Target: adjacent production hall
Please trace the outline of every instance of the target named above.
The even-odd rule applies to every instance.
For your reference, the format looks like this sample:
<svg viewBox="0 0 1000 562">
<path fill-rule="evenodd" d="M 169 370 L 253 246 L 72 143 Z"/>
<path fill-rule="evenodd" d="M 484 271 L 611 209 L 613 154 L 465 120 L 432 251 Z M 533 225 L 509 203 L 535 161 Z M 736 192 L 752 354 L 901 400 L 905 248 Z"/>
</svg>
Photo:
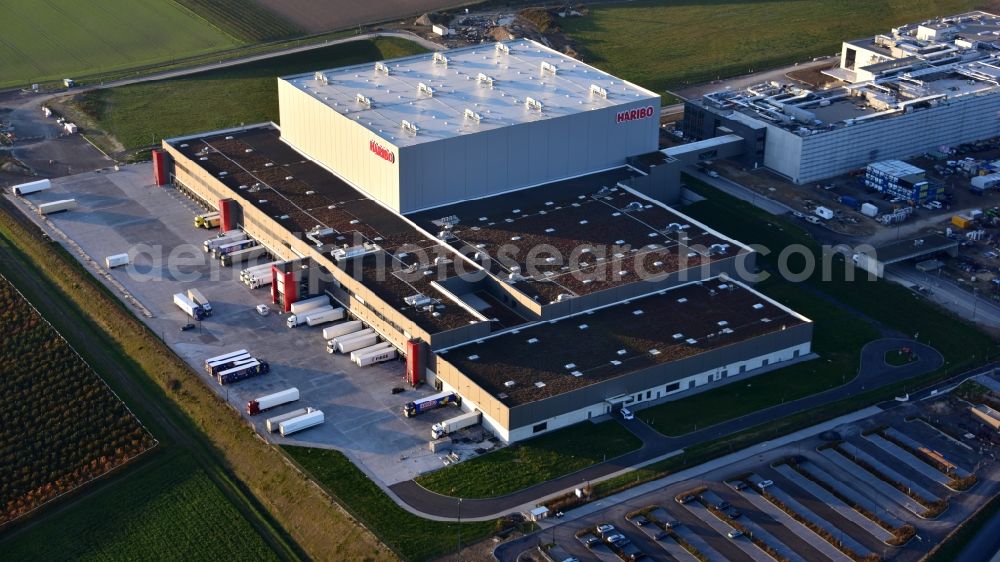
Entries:
<svg viewBox="0 0 1000 562">
<path fill-rule="evenodd" d="M 220 214 L 220 231 L 241 229 L 284 263 L 273 267 L 272 298 L 287 312 L 295 300 L 326 292 L 406 357 L 406 380 L 459 393 L 464 410 L 481 410 L 483 426 L 508 443 L 632 405 L 746 378 L 782 362 L 809 356 L 813 323 L 737 280 L 753 269 L 754 251 L 672 208 L 680 190 L 671 157 L 657 150 L 659 96 L 533 42 L 520 40 L 278 79 L 281 124 L 264 124 L 165 140 L 154 161 L 160 183 L 171 182 Z"/>
</svg>

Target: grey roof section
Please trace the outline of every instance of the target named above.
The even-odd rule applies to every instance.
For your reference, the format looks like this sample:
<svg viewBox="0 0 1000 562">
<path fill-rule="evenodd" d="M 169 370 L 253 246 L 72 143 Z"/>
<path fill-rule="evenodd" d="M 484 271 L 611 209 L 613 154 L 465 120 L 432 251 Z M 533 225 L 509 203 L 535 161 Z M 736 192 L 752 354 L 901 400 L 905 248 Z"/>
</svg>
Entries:
<svg viewBox="0 0 1000 562">
<path fill-rule="evenodd" d="M 360 123 L 393 145 L 408 146 L 521 123 L 526 123 L 647 100 L 658 110 L 660 96 L 531 40 L 521 39 L 495 44 L 485 44 L 385 61 L 289 76 L 281 78 L 338 112 Z M 403 120 L 417 126 L 417 133 L 402 127 Z M 540 103 L 540 109 L 527 103 L 528 97 Z M 359 101 L 359 95 L 371 101 L 370 106 Z"/>
</svg>

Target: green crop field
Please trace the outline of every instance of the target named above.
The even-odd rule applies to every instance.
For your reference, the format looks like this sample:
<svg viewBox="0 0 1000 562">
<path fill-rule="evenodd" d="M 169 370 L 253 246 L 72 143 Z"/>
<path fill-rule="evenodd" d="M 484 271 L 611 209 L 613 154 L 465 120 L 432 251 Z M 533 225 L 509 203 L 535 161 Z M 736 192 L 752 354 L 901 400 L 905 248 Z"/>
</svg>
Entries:
<svg viewBox="0 0 1000 562">
<path fill-rule="evenodd" d="M 126 150 L 153 145 L 161 138 L 278 119 L 277 76 L 411 55 L 425 50 L 414 42 L 391 38 L 380 38 L 346 43 L 180 78 L 132 85 L 82 94 L 71 100 L 70 107 L 87 115 L 83 125 L 90 121 L 117 139 Z"/>
<path fill-rule="evenodd" d="M 170 0 L 89 0 L 85 2 L 74 0 L 0 0 L 0 88 L 79 76 L 167 61 L 237 46 L 240 42 L 188 9 Z"/>
<path fill-rule="evenodd" d="M 0 276 L 0 330 L 4 335 L 0 342 L 0 393 L 6 400 L 0 432 L 0 524 L 11 520 L 122 465 L 154 445 L 153 438 L 125 406 L 72 348 L 13 287 L 4 277 Z"/>
<path fill-rule="evenodd" d="M 144 560 L 212 561 L 225 560 L 276 560 L 276 556 L 230 502 L 189 456 L 174 454 L 169 458 L 158 458 L 121 477 L 111 486 L 6 541 L 0 541 L 0 549 L 7 560 L 100 560 L 111 561 Z"/>
<path fill-rule="evenodd" d="M 842 41 L 887 32 L 894 26 L 933 17 L 969 11 L 983 2 L 974 0 L 798 0 L 793 2 L 776 0 L 707 0 L 696 2 L 670 0 L 655 2 L 632 2 L 590 7 L 589 16 L 560 20 L 559 24 L 571 38 L 581 43 L 586 60 L 607 71 L 658 92 L 688 84 L 698 83 L 778 66 L 838 52 Z"/>
</svg>

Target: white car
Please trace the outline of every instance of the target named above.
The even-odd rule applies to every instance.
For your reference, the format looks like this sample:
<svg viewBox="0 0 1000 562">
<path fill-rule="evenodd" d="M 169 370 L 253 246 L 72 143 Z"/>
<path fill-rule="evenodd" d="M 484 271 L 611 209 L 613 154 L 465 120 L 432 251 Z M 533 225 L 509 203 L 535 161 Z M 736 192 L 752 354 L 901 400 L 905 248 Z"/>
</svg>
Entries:
<svg viewBox="0 0 1000 562">
<path fill-rule="evenodd" d="M 256 310 L 259 315 L 263 316 L 267 316 L 269 313 L 270 309 L 265 304 L 261 304 L 256 306 Z"/>
<path fill-rule="evenodd" d="M 708 176 L 713 178 L 717 178 L 719 177 L 719 173 L 713 170 L 710 170 L 705 173 L 708 175 Z"/>
<path fill-rule="evenodd" d="M 633 420 L 634 418 L 634 414 L 627 408 L 623 407 L 620 411 L 621 414 L 623 419 L 628 420 Z"/>
<path fill-rule="evenodd" d="M 775 483 L 771 480 L 763 480 L 757 484 L 758 488 L 763 490 L 764 489 L 773 485 Z"/>
</svg>

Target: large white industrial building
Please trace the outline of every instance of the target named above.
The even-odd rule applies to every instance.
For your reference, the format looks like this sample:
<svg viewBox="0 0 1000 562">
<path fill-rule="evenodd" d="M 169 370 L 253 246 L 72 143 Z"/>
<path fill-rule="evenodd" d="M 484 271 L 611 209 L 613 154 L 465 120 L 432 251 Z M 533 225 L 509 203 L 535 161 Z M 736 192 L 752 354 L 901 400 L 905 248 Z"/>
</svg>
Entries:
<svg viewBox="0 0 1000 562">
<path fill-rule="evenodd" d="M 685 104 L 684 136 L 699 140 L 733 133 L 750 140 L 742 158 L 747 166 L 763 165 L 797 183 L 808 183 L 857 169 L 876 161 L 909 157 L 946 146 L 1000 136 L 1000 17 L 979 11 L 895 28 L 888 34 L 843 43 L 840 66 L 824 72 L 842 82 L 837 87 L 814 91 L 797 84 L 760 83 L 741 90 L 715 92 Z"/>
<path fill-rule="evenodd" d="M 164 140 L 163 149 L 173 161 L 172 182 L 220 213 L 223 229 L 240 228 L 286 263 L 273 269 L 272 298 L 288 307 L 297 298 L 323 290 L 407 357 L 407 377 L 459 393 L 466 407 L 482 411 L 484 425 L 504 441 L 517 441 L 630 405 L 663 399 L 741 379 L 811 354 L 812 322 L 735 279 L 753 267 L 754 250 L 669 207 L 658 194 L 676 195 L 679 159 L 658 150 L 659 96 L 531 41 L 519 40 L 287 77 L 278 81 L 281 125 L 264 124 Z"/>
<path fill-rule="evenodd" d="M 282 138 L 293 147 L 337 173 L 389 207 L 403 213 L 522 188 L 623 165 L 628 157 L 656 151 L 660 96 L 527 39 L 407 57 L 376 65 L 367 64 L 281 78 L 278 87 Z"/>
</svg>

